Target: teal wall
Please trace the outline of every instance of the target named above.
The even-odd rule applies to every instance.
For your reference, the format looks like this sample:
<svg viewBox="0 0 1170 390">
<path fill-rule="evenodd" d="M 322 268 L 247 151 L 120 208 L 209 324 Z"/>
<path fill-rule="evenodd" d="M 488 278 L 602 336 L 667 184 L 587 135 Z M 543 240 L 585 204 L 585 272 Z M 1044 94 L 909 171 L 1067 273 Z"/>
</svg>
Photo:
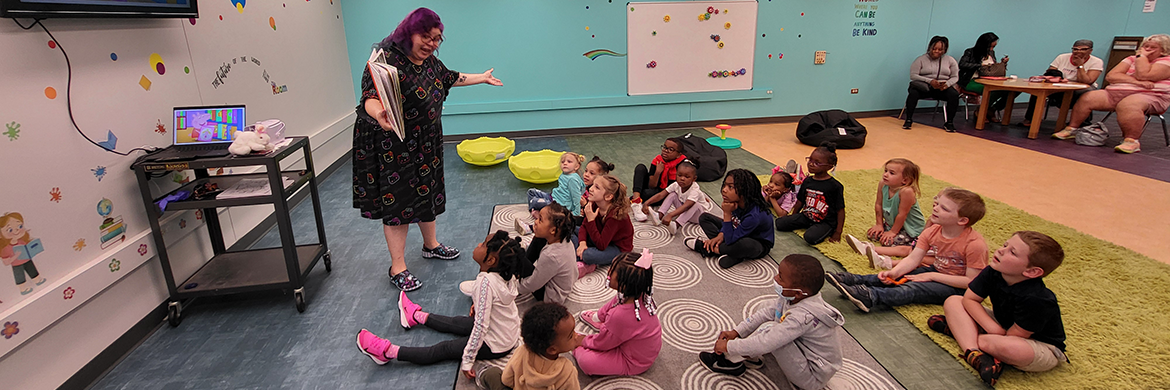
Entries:
<svg viewBox="0 0 1170 390">
<path fill-rule="evenodd" d="M 454 89 L 446 103 L 443 119 L 447 135 L 602 126 L 616 126 L 797 115 L 830 108 L 865 111 L 901 108 L 904 99 L 910 62 L 923 52 L 932 35 L 948 35 L 955 58 L 983 32 L 994 31 L 1001 39 L 996 53 L 1010 55 L 1009 73 L 1024 76 L 1042 73 L 1055 55 L 1068 51 L 1073 41 L 1084 38 L 1096 41 L 1094 55 L 1105 58 L 1113 36 L 1166 33 L 1170 4 L 1164 4 L 1154 13 L 1141 13 L 1142 0 L 883 0 L 861 3 L 856 0 L 761 0 L 759 6 L 753 91 L 627 97 L 625 58 L 604 56 L 591 61 L 581 54 L 598 48 L 626 53 L 625 1 L 591 0 L 410 1 L 406 0 L 346 0 L 342 2 L 355 93 L 372 44 L 389 34 L 408 12 L 423 5 L 434 10 L 444 19 L 446 40 L 436 54 L 449 68 L 473 74 L 493 67 L 504 87 L 477 86 Z M 852 28 L 857 19 L 855 5 L 876 4 L 876 36 L 852 37 Z M 827 64 L 813 65 L 813 53 L 818 50 L 828 50 Z M 860 94 L 850 94 L 850 88 L 859 88 Z"/>
</svg>

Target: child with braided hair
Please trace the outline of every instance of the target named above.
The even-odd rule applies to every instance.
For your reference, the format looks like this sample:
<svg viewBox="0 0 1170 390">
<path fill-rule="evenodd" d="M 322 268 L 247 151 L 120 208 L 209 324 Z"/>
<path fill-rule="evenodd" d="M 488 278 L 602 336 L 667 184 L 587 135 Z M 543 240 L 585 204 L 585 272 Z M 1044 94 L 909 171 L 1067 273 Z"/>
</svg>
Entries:
<svg viewBox="0 0 1170 390">
<path fill-rule="evenodd" d="M 656 359 L 662 347 L 662 329 L 652 297 L 653 271 L 651 264 L 653 255 L 645 248 L 641 255 L 629 252 L 622 253 L 615 258 L 609 271 L 609 287 L 620 293 L 597 311 L 581 312 L 581 319 L 588 325 L 598 330 L 598 334 L 585 337 L 573 353 L 582 372 L 589 375 L 637 375 L 647 371 Z"/>
</svg>

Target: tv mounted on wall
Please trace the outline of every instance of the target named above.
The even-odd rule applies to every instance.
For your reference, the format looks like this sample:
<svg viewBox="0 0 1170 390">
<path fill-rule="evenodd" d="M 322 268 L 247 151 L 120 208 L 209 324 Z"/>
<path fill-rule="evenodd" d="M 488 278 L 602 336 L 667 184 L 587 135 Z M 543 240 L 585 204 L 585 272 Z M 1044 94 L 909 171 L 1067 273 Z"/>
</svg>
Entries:
<svg viewBox="0 0 1170 390">
<path fill-rule="evenodd" d="M 0 17 L 9 18 L 198 18 L 197 0 L 0 0 Z"/>
</svg>

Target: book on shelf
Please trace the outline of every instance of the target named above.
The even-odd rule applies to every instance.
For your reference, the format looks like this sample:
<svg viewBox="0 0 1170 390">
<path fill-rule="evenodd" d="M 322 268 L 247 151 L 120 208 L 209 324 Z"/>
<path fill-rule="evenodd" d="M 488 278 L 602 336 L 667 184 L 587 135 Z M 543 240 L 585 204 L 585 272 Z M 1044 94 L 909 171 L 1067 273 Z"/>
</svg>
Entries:
<svg viewBox="0 0 1170 390">
<path fill-rule="evenodd" d="M 367 67 L 382 104 L 392 131 L 397 135 L 400 140 L 404 140 L 404 126 L 402 100 L 397 68 L 386 63 L 385 54 L 381 48 L 375 48 L 372 53 L 367 63 Z"/>
</svg>

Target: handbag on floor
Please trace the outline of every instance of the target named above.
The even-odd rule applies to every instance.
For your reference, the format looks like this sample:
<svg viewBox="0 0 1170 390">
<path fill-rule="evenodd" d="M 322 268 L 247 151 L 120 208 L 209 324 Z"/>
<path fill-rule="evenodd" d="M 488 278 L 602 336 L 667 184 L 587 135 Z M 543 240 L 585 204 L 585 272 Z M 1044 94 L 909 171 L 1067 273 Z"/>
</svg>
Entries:
<svg viewBox="0 0 1170 390">
<path fill-rule="evenodd" d="M 1095 122 L 1092 125 L 1078 129 L 1075 134 L 1075 141 L 1078 145 L 1091 146 L 1105 146 L 1105 141 L 1109 135 L 1108 129 L 1104 126 L 1103 122 Z"/>
<path fill-rule="evenodd" d="M 846 112 L 841 110 L 826 110 L 811 113 L 805 116 L 799 121 L 796 132 L 797 139 L 806 145 L 817 146 L 826 141 L 836 142 L 838 149 L 857 149 L 864 146 L 867 133 L 866 128 Z"/>
</svg>

